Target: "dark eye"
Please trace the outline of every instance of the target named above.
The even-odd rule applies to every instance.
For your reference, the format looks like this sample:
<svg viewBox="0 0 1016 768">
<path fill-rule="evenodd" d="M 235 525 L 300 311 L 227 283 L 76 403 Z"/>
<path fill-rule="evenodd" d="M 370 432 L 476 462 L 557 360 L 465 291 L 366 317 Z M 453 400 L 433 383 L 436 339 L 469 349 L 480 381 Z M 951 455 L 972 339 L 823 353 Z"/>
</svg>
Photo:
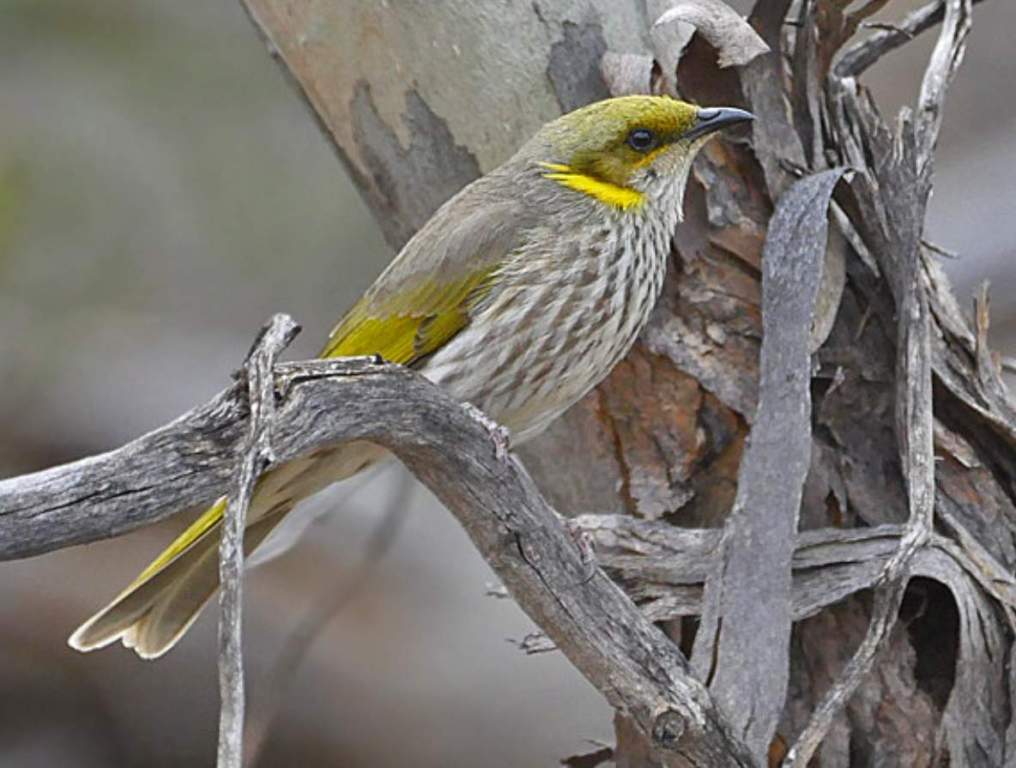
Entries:
<svg viewBox="0 0 1016 768">
<path fill-rule="evenodd" d="M 635 128 L 627 136 L 626 143 L 633 149 L 642 153 L 648 152 L 656 146 L 657 142 L 655 134 L 648 129 L 642 128 Z"/>
</svg>

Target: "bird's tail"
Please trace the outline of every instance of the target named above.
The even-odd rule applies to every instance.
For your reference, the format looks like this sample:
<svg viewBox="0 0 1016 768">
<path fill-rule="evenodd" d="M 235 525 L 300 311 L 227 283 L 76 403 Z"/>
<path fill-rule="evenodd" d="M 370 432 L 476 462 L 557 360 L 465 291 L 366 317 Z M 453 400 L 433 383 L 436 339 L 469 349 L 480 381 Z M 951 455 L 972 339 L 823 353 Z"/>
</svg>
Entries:
<svg viewBox="0 0 1016 768">
<path fill-rule="evenodd" d="M 163 552 L 114 600 L 79 627 L 69 639 L 69 644 L 78 651 L 88 651 L 103 647 L 119 639 L 144 659 L 157 658 L 174 646 L 196 619 L 219 586 L 218 545 L 227 500 L 223 497 L 210 507 Z M 251 553 L 292 509 L 298 501 L 337 481 L 351 477 L 382 458 L 385 451 L 371 444 L 358 442 L 323 451 L 291 462 L 265 475 L 259 482 L 249 509 L 244 540 L 245 552 Z"/>
</svg>

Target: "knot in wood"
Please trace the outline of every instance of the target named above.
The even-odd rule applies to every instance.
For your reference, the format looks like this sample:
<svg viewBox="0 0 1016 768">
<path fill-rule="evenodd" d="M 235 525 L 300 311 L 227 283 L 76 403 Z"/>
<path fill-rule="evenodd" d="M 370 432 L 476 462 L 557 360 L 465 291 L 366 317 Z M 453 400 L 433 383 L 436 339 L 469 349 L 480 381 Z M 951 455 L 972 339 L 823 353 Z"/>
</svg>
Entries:
<svg viewBox="0 0 1016 768">
<path fill-rule="evenodd" d="M 662 747 L 673 748 L 683 735 L 685 730 L 685 720 L 676 710 L 667 710 L 656 718 L 652 730 L 653 741 Z"/>
</svg>

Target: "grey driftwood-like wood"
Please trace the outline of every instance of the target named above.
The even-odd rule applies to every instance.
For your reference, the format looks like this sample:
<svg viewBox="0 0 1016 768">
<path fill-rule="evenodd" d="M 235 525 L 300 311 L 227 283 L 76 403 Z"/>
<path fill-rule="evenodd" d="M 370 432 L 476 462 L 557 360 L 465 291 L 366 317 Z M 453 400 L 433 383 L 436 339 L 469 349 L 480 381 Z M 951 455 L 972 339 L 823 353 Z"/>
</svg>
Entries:
<svg viewBox="0 0 1016 768">
<path fill-rule="evenodd" d="M 844 50 L 836 65 L 836 73 L 842 77 L 858 76 L 875 63 L 885 54 L 911 41 L 917 36 L 941 23 L 945 17 L 946 4 L 940 0 L 933 0 L 925 5 L 912 11 L 898 23 L 880 27 L 870 36 L 850 46 Z M 984 0 L 973 0 L 974 6 Z"/>
<path fill-rule="evenodd" d="M 279 462 L 338 442 L 365 439 L 387 447 L 452 510 L 515 599 L 614 706 L 634 719 L 661 752 L 697 766 L 752 765 L 751 757 L 728 728 L 704 686 L 691 675 L 679 650 L 641 614 L 628 597 L 581 552 L 559 516 L 545 501 L 521 465 L 509 452 L 505 432 L 474 410 L 457 404 L 441 391 L 405 369 L 365 358 L 275 365 L 274 372 L 275 409 L 251 425 L 248 382 L 241 382 L 169 425 L 115 451 L 47 471 L 0 482 L 0 540 L 6 557 L 27 556 L 53 548 L 30 532 L 41 524 L 56 540 L 83 542 L 110 535 L 90 525 L 84 538 L 78 530 L 88 518 L 129 518 L 133 526 L 159 519 L 171 510 L 208 503 L 235 485 L 229 481 L 238 456 L 244 457 L 241 484 L 249 481 L 247 470 L 267 454 Z M 266 379 L 258 379 L 259 403 L 266 403 L 261 387 Z M 270 452 L 259 438 L 271 433 Z M 185 486 L 176 485 L 182 475 L 192 480 Z M 54 497 L 47 488 L 65 489 Z"/>
<path fill-rule="evenodd" d="M 739 471 L 737 495 L 724 531 L 722 555 L 707 585 L 701 625 L 696 638 L 695 655 L 710 667 L 701 671 L 735 727 L 756 755 L 765 754 L 776 730 L 789 679 L 788 649 L 792 626 L 791 565 L 804 484 L 810 464 L 811 378 L 811 334 L 826 253 L 828 203 L 844 169 L 836 168 L 796 181 L 781 198 L 769 225 L 762 261 L 763 326 L 758 405 Z"/>
<path fill-rule="evenodd" d="M 602 385 L 520 453 L 534 480 L 506 453 L 499 432 L 404 371 L 367 360 L 278 365 L 272 448 L 280 461 L 330 440 L 369 438 L 388 446 L 444 500 L 537 626 L 528 648 L 559 647 L 614 705 L 617 742 L 609 754 L 619 768 L 692 765 L 953 766 L 1016 766 L 1016 662 L 1016 410 L 988 341 L 988 295 L 981 291 L 970 314 L 954 296 L 923 231 L 946 92 L 961 59 L 974 2 L 940 0 L 868 31 L 874 11 L 895 12 L 894 2 L 757 1 L 745 25 L 723 10 L 723 23 L 702 14 L 718 2 L 569 0 L 527 3 L 376 3 L 369 0 L 242 0 L 250 16 L 334 145 L 393 247 L 399 247 L 455 190 L 505 159 L 548 118 L 613 93 L 654 92 L 751 109 L 757 117 L 749 136 L 728 134 L 705 147 L 689 184 L 664 293 L 639 343 Z M 236 451 L 249 433 L 247 388 L 239 383 L 177 421 L 118 450 L 63 468 L 0 482 L 0 558 L 25 556 L 121 533 L 216 497 L 235 482 Z M 807 357 L 801 356 L 800 312 L 781 317 L 761 289 L 791 233 L 772 213 L 841 166 L 852 171 L 833 190 L 801 205 L 801 222 L 829 221 L 818 299 L 809 310 Z M 935 27 L 939 36 L 913 106 L 897 117 L 880 115 L 863 83 L 882 55 Z M 802 386 L 781 388 L 774 371 L 801 376 L 812 407 L 773 445 L 765 408 Z M 763 346 L 778 347 L 780 334 L 795 340 L 792 362 L 760 357 Z M 721 56 L 748 50 L 740 66 L 720 67 Z M 575 537 L 592 540 L 594 556 L 575 547 Z M 756 478 L 786 451 L 785 467 Z M 563 527 L 554 510 L 574 518 Z"/>
<path fill-rule="evenodd" d="M 882 200 L 890 219 L 887 233 L 898 245 L 892 250 L 880 250 L 882 272 L 888 276 L 898 305 L 895 403 L 896 435 L 907 501 L 908 520 L 898 547 L 879 575 L 870 624 L 862 643 L 848 662 L 840 679 L 826 693 L 784 761 L 784 766 L 807 767 L 839 712 L 869 672 L 898 615 L 915 555 L 930 542 L 934 520 L 935 490 L 935 463 L 933 435 L 931 328 L 927 290 L 921 278 L 922 238 L 924 216 L 932 185 L 932 158 L 940 124 L 945 91 L 961 61 L 970 24 L 971 0 L 951 0 L 946 3 L 943 26 L 922 83 L 916 115 L 902 122 L 894 150 L 896 177 L 888 183 L 906 181 L 905 200 Z"/>
<path fill-rule="evenodd" d="M 275 401 L 273 369 L 279 353 L 286 348 L 300 330 L 289 316 L 277 315 L 261 330 L 241 370 L 241 379 L 247 386 L 249 417 L 248 431 L 242 444 L 237 447 L 235 477 L 228 490 L 219 551 L 219 573 L 220 579 L 219 660 L 220 715 L 217 760 L 217 768 L 241 768 L 244 764 L 243 738 L 245 727 L 245 689 L 242 644 L 242 582 L 244 563 L 244 536 L 248 510 L 258 476 L 274 461 L 271 444 Z"/>
<path fill-rule="evenodd" d="M 647 616 L 658 621 L 702 614 L 703 588 L 722 551 L 723 532 L 717 529 L 681 529 L 665 524 L 623 516 L 586 514 L 574 518 L 572 524 L 595 539 L 599 563 L 633 596 Z M 897 552 L 906 527 L 892 524 L 863 529 L 822 528 L 799 533 L 795 542 L 792 561 L 793 575 L 792 609 L 794 621 L 802 621 L 855 592 L 873 587 L 881 577 L 891 557 Z M 928 547 L 915 557 L 914 571 L 917 575 L 933 577 L 941 557 L 945 557 L 1006 610 L 1016 609 L 1016 576 L 999 569 L 985 570 L 978 562 L 981 555 L 943 536 L 933 534 Z"/>
</svg>

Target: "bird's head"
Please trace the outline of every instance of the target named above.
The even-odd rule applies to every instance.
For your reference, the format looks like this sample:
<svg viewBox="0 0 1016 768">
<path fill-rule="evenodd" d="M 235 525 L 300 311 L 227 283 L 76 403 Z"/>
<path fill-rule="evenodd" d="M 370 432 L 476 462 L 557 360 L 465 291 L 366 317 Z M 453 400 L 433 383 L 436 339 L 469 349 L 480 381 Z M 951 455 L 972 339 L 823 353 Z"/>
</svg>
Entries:
<svg viewBox="0 0 1016 768">
<path fill-rule="evenodd" d="M 740 109 L 720 107 L 699 107 L 673 98 L 653 96 L 624 96 L 594 103 L 567 114 L 546 125 L 535 138 L 536 162 L 545 178 L 616 209 L 631 210 L 683 188 L 696 153 L 716 130 L 753 119 L 750 113 Z"/>
</svg>

